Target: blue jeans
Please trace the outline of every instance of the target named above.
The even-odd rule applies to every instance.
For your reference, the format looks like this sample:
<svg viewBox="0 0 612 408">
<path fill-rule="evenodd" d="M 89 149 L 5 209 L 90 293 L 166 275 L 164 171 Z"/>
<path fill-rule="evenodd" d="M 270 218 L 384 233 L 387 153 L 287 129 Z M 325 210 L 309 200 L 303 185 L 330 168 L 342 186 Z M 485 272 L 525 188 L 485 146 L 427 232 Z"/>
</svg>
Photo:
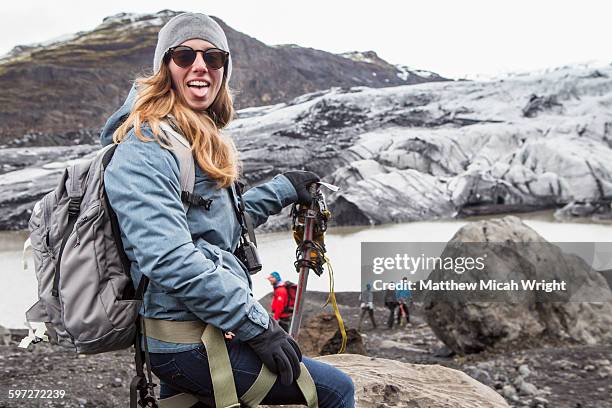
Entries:
<svg viewBox="0 0 612 408">
<path fill-rule="evenodd" d="M 203 345 L 199 348 L 190 351 L 175 353 L 150 353 L 152 370 L 161 380 L 160 398 L 167 398 L 182 392 L 188 392 L 207 397 L 210 402 L 214 401 L 207 354 Z M 312 377 L 315 384 L 320 408 L 351 408 L 355 407 L 354 396 L 354 385 L 350 377 L 338 369 L 328 364 L 304 357 L 303 361 Z M 246 344 L 235 338 L 227 344 L 238 396 L 244 394 L 255 380 L 259 373 L 262 364 L 256 353 Z M 277 381 L 262 403 L 271 405 L 288 404 L 304 404 L 305 401 L 297 385 L 283 386 Z"/>
</svg>

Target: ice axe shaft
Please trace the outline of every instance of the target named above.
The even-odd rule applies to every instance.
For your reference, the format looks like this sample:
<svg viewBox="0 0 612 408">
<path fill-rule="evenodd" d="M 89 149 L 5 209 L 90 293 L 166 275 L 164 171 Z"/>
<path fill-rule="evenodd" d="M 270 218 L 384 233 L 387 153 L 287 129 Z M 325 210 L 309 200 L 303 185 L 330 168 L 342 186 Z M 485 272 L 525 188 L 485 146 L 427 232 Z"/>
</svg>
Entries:
<svg viewBox="0 0 612 408">
<path fill-rule="evenodd" d="M 336 192 L 339 188 L 333 185 L 321 182 L 310 184 L 309 190 L 312 197 L 312 202 L 308 208 L 299 207 L 299 212 L 294 205 L 294 231 L 299 232 L 299 227 L 296 231 L 296 225 L 302 225 L 300 219 L 300 213 L 303 213 L 303 224 L 302 247 L 298 249 L 301 251 L 301 256 L 296 263 L 296 269 L 299 263 L 299 274 L 294 307 L 289 333 L 294 339 L 298 339 L 304 309 L 305 297 L 310 269 L 314 268 L 315 273 L 319 276 L 322 272 L 323 260 L 325 250 L 321 239 L 320 245 L 315 244 L 316 237 L 322 237 L 327 228 L 327 221 L 330 215 L 327 206 L 324 195 L 320 190 L 320 186 L 326 187 L 332 191 Z"/>
<path fill-rule="evenodd" d="M 309 271 L 309 267 L 304 265 L 300 268 L 298 282 L 296 292 L 296 296 L 292 320 L 289 333 L 294 339 L 298 340 L 299 330 L 303 314 L 304 298 L 307 286 Z M 316 221 L 316 214 L 314 210 L 308 208 L 305 220 L 303 242 L 307 242 L 312 240 L 314 231 L 314 225 Z M 305 245 L 303 251 L 303 259 L 309 261 L 311 257 L 311 250 L 309 245 Z"/>
</svg>

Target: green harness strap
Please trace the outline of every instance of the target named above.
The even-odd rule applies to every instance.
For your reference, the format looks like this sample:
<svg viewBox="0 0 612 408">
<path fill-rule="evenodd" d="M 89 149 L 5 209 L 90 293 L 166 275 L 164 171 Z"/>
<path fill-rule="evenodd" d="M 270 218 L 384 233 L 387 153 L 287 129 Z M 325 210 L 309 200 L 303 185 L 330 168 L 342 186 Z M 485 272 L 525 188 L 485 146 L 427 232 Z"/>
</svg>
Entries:
<svg viewBox="0 0 612 408">
<path fill-rule="evenodd" d="M 241 398 L 241 400 L 246 406 L 250 408 L 258 406 L 268 393 L 276 381 L 277 376 L 269 370 L 263 363 L 260 372 L 254 382 Z"/>
<path fill-rule="evenodd" d="M 276 380 L 277 375 L 273 373 L 263 364 L 262 368 L 258 376 L 252 385 L 241 398 L 242 403 L 249 408 L 257 408 L 261 402 L 269 392 Z M 306 401 L 308 408 L 318 408 L 318 401 L 316 391 L 316 386 L 305 365 L 301 362 L 301 373 L 296 382 L 302 393 Z"/>
<path fill-rule="evenodd" d="M 318 408 L 318 400 L 316 391 L 316 387 L 312 378 L 304 363 L 301 363 L 301 373 L 296 382 L 302 393 L 307 403 L 308 408 Z"/>
<path fill-rule="evenodd" d="M 165 399 L 160 400 L 158 404 L 159 408 L 188 408 L 192 406 L 199 401 L 194 395 L 185 393 L 181 393 Z"/>
<path fill-rule="evenodd" d="M 201 338 L 207 352 L 216 408 L 240 408 L 234 381 L 229 356 L 227 350 L 223 333 L 211 325 L 207 325 Z"/>
<path fill-rule="evenodd" d="M 223 334 L 220 330 L 211 325 L 207 325 L 199 321 L 170 321 L 146 318 L 143 320 L 147 326 L 147 335 L 158 340 L 169 342 L 188 344 L 202 342 L 206 349 L 208 357 L 216 408 L 237 408 L 241 406 L 237 396 L 232 370 Z M 269 392 L 278 377 L 263 364 L 259 374 L 251 386 L 239 400 L 248 408 L 256 408 Z M 318 408 L 318 403 L 315 384 L 305 365 L 301 362 L 301 375 L 296 381 L 306 401 L 309 408 Z M 160 408 L 188 408 L 200 400 L 195 395 L 183 393 L 159 401 Z"/>
</svg>

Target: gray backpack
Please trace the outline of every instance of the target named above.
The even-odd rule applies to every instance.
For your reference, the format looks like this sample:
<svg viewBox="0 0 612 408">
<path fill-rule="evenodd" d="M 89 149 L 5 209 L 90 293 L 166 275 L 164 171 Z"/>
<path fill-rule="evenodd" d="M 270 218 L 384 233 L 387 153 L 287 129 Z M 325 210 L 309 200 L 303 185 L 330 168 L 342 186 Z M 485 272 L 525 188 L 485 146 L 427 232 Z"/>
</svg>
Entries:
<svg viewBox="0 0 612 408">
<path fill-rule="evenodd" d="M 113 155 L 117 145 L 110 145 L 100 150 L 92 160 L 75 165 L 66 169 L 56 189 L 46 195 L 36 203 L 29 222 L 30 238 L 38 283 L 38 301 L 25 313 L 28 323 L 43 322 L 49 337 L 59 344 L 73 348 L 79 353 L 93 354 L 127 348 L 134 344 L 138 329 L 137 318 L 148 279 L 141 279 L 140 288 L 134 289 L 130 275 L 130 263 L 123 249 L 117 218 L 109 204 L 104 188 L 104 171 Z M 195 166 L 189 143 L 166 123 L 162 123 L 165 138 L 179 162 L 182 198 L 186 211 L 190 204 L 206 205 L 204 198 L 193 195 L 195 176 Z M 44 338 L 44 330 L 37 330 L 36 334 L 26 337 L 20 346 L 25 347 Z"/>
</svg>

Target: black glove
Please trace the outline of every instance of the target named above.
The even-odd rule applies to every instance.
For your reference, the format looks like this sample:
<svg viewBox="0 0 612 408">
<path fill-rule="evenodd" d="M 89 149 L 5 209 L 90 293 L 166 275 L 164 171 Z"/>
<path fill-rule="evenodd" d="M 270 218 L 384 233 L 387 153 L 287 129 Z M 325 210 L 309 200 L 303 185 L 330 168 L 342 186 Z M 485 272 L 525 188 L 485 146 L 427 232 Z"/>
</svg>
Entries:
<svg viewBox="0 0 612 408">
<path fill-rule="evenodd" d="M 299 376 L 301 372 L 300 363 L 302 359 L 302 354 L 300 348 L 293 338 L 288 335 L 279 325 L 276 320 L 271 318 L 267 330 L 247 342 L 262 361 L 265 366 L 273 372 L 278 374 L 282 385 L 291 385 Z"/>
<path fill-rule="evenodd" d="M 289 171 L 282 174 L 289 179 L 296 191 L 298 196 L 297 202 L 300 204 L 309 205 L 312 201 L 312 197 L 308 189 L 311 184 L 320 181 L 320 177 L 316 174 L 312 172 L 308 171 Z"/>
</svg>

